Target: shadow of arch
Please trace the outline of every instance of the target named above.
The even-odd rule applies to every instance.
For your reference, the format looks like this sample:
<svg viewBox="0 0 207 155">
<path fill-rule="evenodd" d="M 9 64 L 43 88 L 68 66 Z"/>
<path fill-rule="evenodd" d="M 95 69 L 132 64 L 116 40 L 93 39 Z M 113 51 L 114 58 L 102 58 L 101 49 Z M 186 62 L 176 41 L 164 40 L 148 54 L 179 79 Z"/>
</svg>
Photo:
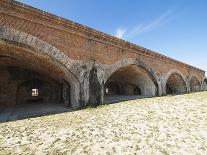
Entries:
<svg viewBox="0 0 207 155">
<path fill-rule="evenodd" d="M 55 47 L 36 37 L 21 31 L 5 26 L 1 26 L 0 29 L 0 45 L 6 46 L 10 46 L 19 47 L 25 50 L 25 54 L 29 54 L 34 55 L 38 58 L 45 59 L 43 60 L 47 61 L 58 68 L 64 75 L 64 80 L 65 80 L 70 83 L 71 89 L 73 90 L 71 96 L 72 105 L 73 109 L 78 107 L 79 95 L 79 87 L 80 83 L 75 71 L 76 62 L 72 60 L 66 55 Z M 3 54 L 7 57 L 14 57 L 15 59 L 15 53 L 14 51 L 10 51 L 10 53 Z"/>
<path fill-rule="evenodd" d="M 174 70 L 171 70 L 167 73 L 165 77 L 164 84 L 166 94 L 179 94 L 186 93 L 188 91 L 187 87 L 188 89 L 188 84 L 186 79 L 184 75 L 178 70 L 172 69 Z"/>
</svg>

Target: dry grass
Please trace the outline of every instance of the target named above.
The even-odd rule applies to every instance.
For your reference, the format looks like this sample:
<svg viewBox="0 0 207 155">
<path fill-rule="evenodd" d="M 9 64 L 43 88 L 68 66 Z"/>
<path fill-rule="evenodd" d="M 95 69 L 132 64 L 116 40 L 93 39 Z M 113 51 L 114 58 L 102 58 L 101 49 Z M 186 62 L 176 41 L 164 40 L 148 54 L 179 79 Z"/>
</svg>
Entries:
<svg viewBox="0 0 207 155">
<path fill-rule="evenodd" d="M 0 154 L 35 154 L 39 155 L 44 154 L 127 154 L 170 154 L 207 154 L 207 92 L 200 92 L 202 93 L 197 93 L 175 96 L 171 96 L 134 100 L 110 105 L 106 105 L 93 109 L 88 109 L 72 112 L 40 117 L 4 123 L 0 123 Z"/>
</svg>

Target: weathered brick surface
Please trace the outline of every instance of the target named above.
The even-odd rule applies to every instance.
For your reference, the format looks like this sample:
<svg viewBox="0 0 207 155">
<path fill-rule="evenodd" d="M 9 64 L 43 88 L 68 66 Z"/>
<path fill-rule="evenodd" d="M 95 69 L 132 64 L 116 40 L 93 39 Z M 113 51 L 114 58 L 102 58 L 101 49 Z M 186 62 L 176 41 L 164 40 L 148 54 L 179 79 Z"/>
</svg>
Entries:
<svg viewBox="0 0 207 155">
<path fill-rule="evenodd" d="M 99 81 L 102 86 L 114 72 L 123 66 L 133 64 L 144 68 L 151 75 L 158 85 L 159 95 L 166 94 L 166 87 L 167 79 L 175 72 L 180 74 L 185 82 L 186 83 L 187 91 L 190 91 L 190 82 L 192 77 L 195 76 L 198 80 L 200 84 L 203 84 L 205 73 L 204 71 L 186 64 L 167 57 L 160 54 L 139 46 L 130 43 L 97 31 L 79 24 L 33 8 L 11 0 L 0 0 L 0 38 L 6 42 L 8 41 L 13 43 L 17 43 L 25 48 L 29 48 L 37 56 L 47 58 L 43 61 L 52 61 L 58 69 L 58 66 L 64 74 L 69 80 L 74 90 L 74 97 L 73 101 L 77 103 L 80 102 L 85 105 L 89 98 L 89 74 L 94 62 L 97 69 L 97 76 Z M 11 54 L 15 56 L 15 52 Z M 22 53 L 23 55 L 28 53 Z"/>
</svg>

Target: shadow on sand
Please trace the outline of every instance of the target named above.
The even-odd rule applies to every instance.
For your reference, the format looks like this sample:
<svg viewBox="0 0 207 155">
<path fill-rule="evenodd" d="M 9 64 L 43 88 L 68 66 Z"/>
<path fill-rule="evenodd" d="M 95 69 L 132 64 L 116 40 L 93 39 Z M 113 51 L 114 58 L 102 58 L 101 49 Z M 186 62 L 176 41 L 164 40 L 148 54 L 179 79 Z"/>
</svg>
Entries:
<svg viewBox="0 0 207 155">
<path fill-rule="evenodd" d="M 32 104 L 16 105 L 12 107 L 0 107 L 0 123 L 18 120 L 37 117 L 50 115 L 54 114 L 58 114 L 66 112 L 71 112 L 75 110 L 60 104 L 50 104 L 38 103 L 34 103 Z M 107 95 L 109 96 L 105 96 L 103 105 L 112 104 L 125 101 L 141 99 L 146 98 L 151 98 L 153 97 L 143 96 L 138 96 L 132 95 L 134 96 L 118 95 Z M 168 96 L 175 96 L 180 95 L 178 94 L 173 94 L 169 95 L 165 95 Z M 189 93 L 184 93 L 184 94 L 188 94 Z M 179 94 L 181 95 L 183 95 L 183 94 Z"/>
<path fill-rule="evenodd" d="M 5 122 L 19 120 L 29 118 L 31 118 L 43 116 L 54 114 L 64 113 L 65 112 L 69 112 L 73 111 L 72 109 L 63 105 L 57 104 L 50 104 L 37 103 L 33 104 L 28 104 L 20 105 L 16 105 L 12 107 L 6 107 L 0 108 L 0 123 Z"/>
</svg>

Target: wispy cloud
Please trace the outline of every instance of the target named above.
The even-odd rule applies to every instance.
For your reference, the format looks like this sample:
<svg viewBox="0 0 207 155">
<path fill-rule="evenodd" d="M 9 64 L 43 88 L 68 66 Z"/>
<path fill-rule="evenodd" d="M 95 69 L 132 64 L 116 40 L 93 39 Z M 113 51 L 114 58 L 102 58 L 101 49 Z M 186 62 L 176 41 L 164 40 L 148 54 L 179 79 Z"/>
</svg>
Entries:
<svg viewBox="0 0 207 155">
<path fill-rule="evenodd" d="M 119 38 L 131 39 L 134 38 L 142 33 L 151 31 L 165 24 L 171 19 L 173 12 L 172 10 L 169 10 L 165 12 L 158 17 L 151 21 L 152 22 L 146 23 L 141 23 L 129 29 L 119 28 L 116 30 L 116 32 L 115 36 Z"/>
<path fill-rule="evenodd" d="M 121 28 L 117 28 L 115 36 L 116 37 L 121 39 L 125 34 L 126 33 L 126 29 Z"/>
</svg>

